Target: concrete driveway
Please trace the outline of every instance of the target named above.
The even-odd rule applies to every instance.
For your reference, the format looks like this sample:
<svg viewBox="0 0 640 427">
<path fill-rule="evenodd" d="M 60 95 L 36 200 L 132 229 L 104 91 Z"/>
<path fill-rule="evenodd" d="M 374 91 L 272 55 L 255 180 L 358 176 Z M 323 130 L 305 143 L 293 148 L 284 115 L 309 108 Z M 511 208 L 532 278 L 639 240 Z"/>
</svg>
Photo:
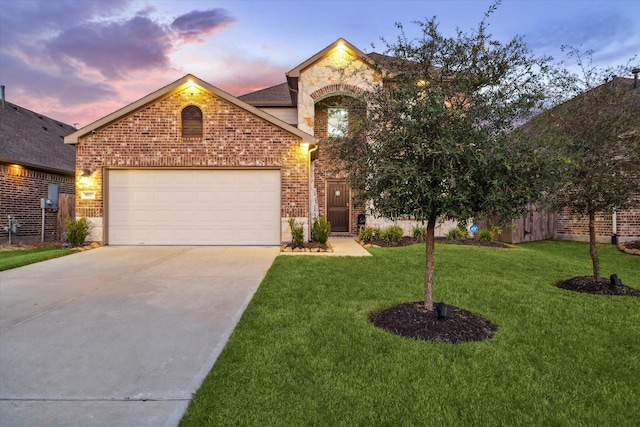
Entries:
<svg viewBox="0 0 640 427">
<path fill-rule="evenodd" d="M 278 247 L 115 247 L 108 246 L 0 273 L 0 426 L 173 426 L 178 424 L 192 396 L 210 370 L 278 252 Z"/>
</svg>

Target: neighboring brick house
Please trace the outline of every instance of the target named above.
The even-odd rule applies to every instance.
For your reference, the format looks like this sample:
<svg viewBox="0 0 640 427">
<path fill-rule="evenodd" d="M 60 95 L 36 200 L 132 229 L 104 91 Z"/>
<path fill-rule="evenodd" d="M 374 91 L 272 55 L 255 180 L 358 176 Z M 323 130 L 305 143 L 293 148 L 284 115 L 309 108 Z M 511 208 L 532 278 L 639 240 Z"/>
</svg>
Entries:
<svg viewBox="0 0 640 427">
<path fill-rule="evenodd" d="M 3 86 L 0 110 L 0 240 L 3 244 L 8 243 L 10 236 L 12 243 L 29 243 L 41 241 L 60 241 L 66 215 L 74 218 L 73 201 L 75 190 L 75 147 L 64 144 L 64 137 L 75 131 L 73 127 L 6 101 Z M 4 229 L 9 223 L 9 216 L 20 226 L 19 234 L 10 234 Z M 42 209 L 41 199 L 51 200 L 46 209 Z"/>
</svg>

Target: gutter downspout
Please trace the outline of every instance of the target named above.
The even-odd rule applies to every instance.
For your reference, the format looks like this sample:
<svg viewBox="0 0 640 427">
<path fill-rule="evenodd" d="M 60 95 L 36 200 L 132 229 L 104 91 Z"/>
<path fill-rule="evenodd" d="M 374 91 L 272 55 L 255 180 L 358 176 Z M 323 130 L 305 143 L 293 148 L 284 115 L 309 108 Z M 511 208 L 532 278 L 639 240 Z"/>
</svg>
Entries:
<svg viewBox="0 0 640 427">
<path fill-rule="evenodd" d="M 617 226 L 617 212 L 615 209 L 612 214 L 612 230 L 611 243 L 615 245 L 619 244 L 618 243 Z"/>
<path fill-rule="evenodd" d="M 313 148 L 308 149 L 308 183 L 309 187 L 308 192 L 309 203 L 308 220 L 308 230 L 307 241 L 310 241 L 312 233 L 311 234 L 312 224 L 313 218 L 312 217 L 314 208 L 313 203 L 315 198 L 312 196 L 314 180 L 313 178 L 312 163 L 312 153 L 318 149 L 318 145 L 317 143 L 313 145 Z"/>
</svg>

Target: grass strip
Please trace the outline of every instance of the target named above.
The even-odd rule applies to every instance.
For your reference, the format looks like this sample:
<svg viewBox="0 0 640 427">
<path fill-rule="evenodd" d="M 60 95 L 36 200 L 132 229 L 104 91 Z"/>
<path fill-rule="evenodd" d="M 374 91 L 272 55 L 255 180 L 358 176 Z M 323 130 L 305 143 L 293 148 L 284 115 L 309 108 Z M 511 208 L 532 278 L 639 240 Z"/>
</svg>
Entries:
<svg viewBox="0 0 640 427">
<path fill-rule="evenodd" d="M 23 250 L 4 251 L 0 252 L 0 271 L 6 270 L 42 261 L 67 255 L 77 251 L 74 249 L 61 248 L 57 246 L 44 246 L 38 248 Z"/>
</svg>

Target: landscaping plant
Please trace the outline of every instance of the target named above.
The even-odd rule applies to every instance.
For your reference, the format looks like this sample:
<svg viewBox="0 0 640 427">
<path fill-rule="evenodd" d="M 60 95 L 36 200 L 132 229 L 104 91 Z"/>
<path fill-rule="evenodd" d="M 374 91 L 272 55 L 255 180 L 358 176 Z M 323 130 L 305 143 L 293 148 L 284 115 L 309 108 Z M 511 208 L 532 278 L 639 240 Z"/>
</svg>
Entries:
<svg viewBox="0 0 640 427">
<path fill-rule="evenodd" d="M 446 237 L 451 240 L 457 240 L 464 239 L 468 237 L 468 233 L 466 229 L 461 227 L 456 227 L 451 229 L 447 232 L 447 233 Z"/>
<path fill-rule="evenodd" d="M 418 241 L 424 241 L 426 237 L 426 227 L 423 226 L 418 224 L 412 227 L 412 236 Z"/>
<path fill-rule="evenodd" d="M 294 248 L 299 247 L 303 247 L 304 243 L 304 227 L 302 223 L 297 223 L 294 218 L 290 218 L 288 222 L 289 222 L 292 239 L 292 247 Z"/>
<path fill-rule="evenodd" d="M 400 241 L 403 235 L 403 231 L 401 227 L 395 224 L 380 229 L 378 236 L 379 239 L 387 243 L 392 243 Z"/>
<path fill-rule="evenodd" d="M 90 232 L 91 224 L 87 217 L 81 217 L 73 220 L 69 219 L 66 220 L 67 230 L 67 238 L 70 245 L 74 247 L 81 246 L 86 240 Z"/>
<path fill-rule="evenodd" d="M 359 237 L 362 241 L 366 242 L 370 242 L 379 237 L 380 232 L 380 228 L 368 226 L 359 230 Z"/>
<path fill-rule="evenodd" d="M 475 234 L 475 238 L 482 241 L 491 241 L 492 239 L 492 234 L 491 230 L 487 229 L 481 229 Z"/>
<path fill-rule="evenodd" d="M 312 232 L 312 240 L 325 245 L 327 241 L 331 232 L 331 225 L 325 216 L 320 218 L 315 218 L 313 223 Z"/>
</svg>

